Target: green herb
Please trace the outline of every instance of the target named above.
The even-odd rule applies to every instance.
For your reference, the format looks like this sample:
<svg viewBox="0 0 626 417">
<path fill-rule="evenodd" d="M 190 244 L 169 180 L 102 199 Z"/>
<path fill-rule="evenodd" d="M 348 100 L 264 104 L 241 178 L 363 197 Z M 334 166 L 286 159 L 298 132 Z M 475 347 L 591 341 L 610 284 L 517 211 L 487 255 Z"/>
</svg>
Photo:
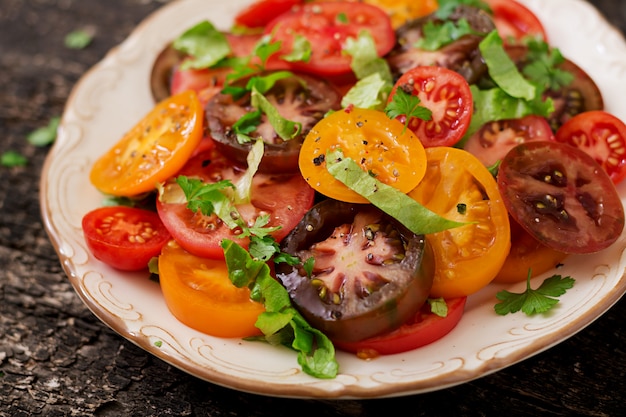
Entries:
<svg viewBox="0 0 626 417">
<path fill-rule="evenodd" d="M 389 118 L 394 119 L 400 116 L 407 116 L 404 124 L 405 131 L 408 126 L 411 118 L 416 117 L 425 120 L 431 120 L 433 112 L 420 104 L 421 100 L 415 95 L 407 93 L 401 88 L 397 88 L 392 100 L 385 108 L 385 112 Z"/>
<path fill-rule="evenodd" d="M 479 33 L 474 30 L 466 19 L 461 19 L 456 22 L 450 21 L 449 20 L 442 23 L 431 21 L 426 22 L 423 27 L 423 36 L 416 42 L 415 46 L 424 50 L 433 51 L 437 50 L 451 43 L 468 34 L 474 34 Z"/>
<path fill-rule="evenodd" d="M 349 21 L 348 16 L 344 12 L 340 13 L 336 16 L 336 21 L 340 23 L 346 24 L 350 22 Z"/>
<path fill-rule="evenodd" d="M 429 303 L 431 310 L 432 313 L 440 317 L 446 317 L 448 313 L 448 307 L 446 303 L 444 298 L 440 298 L 434 299 L 428 298 L 427 301 Z"/>
<path fill-rule="evenodd" d="M 350 158 L 343 157 L 342 151 L 335 151 L 326 155 L 326 167 L 330 174 L 349 188 L 362 196 L 374 205 L 397 220 L 414 233 L 419 234 L 426 234 L 438 232 L 467 224 L 446 219 L 431 211 L 399 190 L 377 180 L 361 169 L 357 163 Z"/>
<path fill-rule="evenodd" d="M 238 142 L 243 144 L 244 143 L 252 142 L 254 139 L 248 135 L 255 131 L 257 127 L 261 122 L 262 113 L 259 109 L 247 113 L 235 122 L 232 127 L 233 131 L 236 135 Z"/>
<path fill-rule="evenodd" d="M 16 151 L 10 150 L 3 153 L 0 158 L 0 165 L 7 167 L 26 166 L 28 162 L 27 158 Z"/>
<path fill-rule="evenodd" d="M 492 165 L 488 167 L 487 168 L 494 178 L 497 176 L 499 169 L 500 166 L 502 161 L 500 160 L 498 160 Z"/>
<path fill-rule="evenodd" d="M 251 104 L 267 115 L 268 120 L 279 136 L 286 141 L 292 139 L 300 134 L 303 125 L 299 122 L 295 122 L 282 117 L 274 105 L 273 106 L 265 96 L 253 88 L 251 95 Z"/>
<path fill-rule="evenodd" d="M 231 51 L 228 41 L 225 35 L 214 27 L 213 24 L 206 20 L 197 24 L 186 31 L 173 41 L 173 48 L 190 56 L 191 58 L 185 60 L 181 66 L 181 69 L 199 69 L 208 68 L 216 64 L 221 60 L 229 55 Z"/>
<path fill-rule="evenodd" d="M 435 16 L 440 19 L 444 20 L 450 17 L 457 7 L 463 5 L 469 6 L 481 9 L 487 11 L 491 13 L 491 10 L 489 6 L 485 1 L 481 0 L 438 0 L 438 8 L 435 13 Z"/>
<path fill-rule="evenodd" d="M 162 341 L 158 340 L 160 341 L 155 341 L 154 344 L 154 346 L 159 348 L 162 347 L 162 343 L 163 345 Z"/>
<path fill-rule="evenodd" d="M 39 128 L 30 133 L 27 137 L 29 143 L 35 146 L 44 146 L 48 145 L 52 143 L 56 140 L 57 132 L 60 122 L 60 117 L 52 117 L 49 122 L 47 126 Z"/>
<path fill-rule="evenodd" d="M 570 84 L 574 79 L 574 74 L 557 67 L 566 61 L 558 48 L 551 48 L 549 44 L 540 39 L 531 38 L 525 42 L 528 47 L 527 64 L 523 67 L 522 72 L 530 81 L 537 85 L 543 90 L 547 89 L 558 90 Z"/>
<path fill-rule="evenodd" d="M 308 39 L 300 34 L 296 34 L 293 39 L 292 48 L 291 52 L 287 54 L 281 55 L 281 58 L 289 62 L 309 62 L 312 54 L 312 47 Z"/>
<path fill-rule="evenodd" d="M 74 49 L 83 49 L 87 47 L 91 43 L 93 39 L 93 32 L 83 29 L 73 31 L 67 34 L 64 39 L 64 44 L 67 48 Z"/>
<path fill-rule="evenodd" d="M 296 309 L 292 305 L 286 289 L 275 279 L 271 276 L 269 267 L 265 262 L 255 259 L 244 249 L 231 240 L 223 239 L 222 246 L 231 281 L 238 287 L 249 287 L 255 300 L 264 303 L 265 311 L 257 318 L 256 327 L 260 329 L 264 335 L 263 340 L 273 345 L 284 345 L 298 352 L 298 362 L 305 373 L 318 378 L 331 379 L 337 376 L 339 366 L 335 356 L 335 350 L 333 344 L 323 333 L 309 325 Z"/>
<path fill-rule="evenodd" d="M 517 312 L 521 310 L 528 316 L 547 312 L 559 302 L 558 297 L 562 295 L 569 289 L 573 287 L 575 280 L 569 276 L 564 278 L 560 275 L 554 275 L 548 278 L 536 289 L 532 289 L 530 282 L 531 272 L 529 271 L 527 278 L 527 285 L 526 290 L 522 293 L 512 293 L 506 290 L 501 291 L 496 294 L 496 298 L 502 301 L 494 306 L 495 312 L 500 315 L 504 315 Z"/>
</svg>

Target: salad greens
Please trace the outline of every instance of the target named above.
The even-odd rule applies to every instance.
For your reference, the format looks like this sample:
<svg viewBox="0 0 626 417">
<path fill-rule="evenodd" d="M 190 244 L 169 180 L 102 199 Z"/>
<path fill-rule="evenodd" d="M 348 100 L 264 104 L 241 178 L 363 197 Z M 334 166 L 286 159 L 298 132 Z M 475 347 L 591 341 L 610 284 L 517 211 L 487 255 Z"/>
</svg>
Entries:
<svg viewBox="0 0 626 417">
<path fill-rule="evenodd" d="M 529 271 L 527 278 L 527 284 L 525 292 L 519 293 L 513 293 L 506 290 L 502 290 L 496 294 L 497 299 L 502 301 L 494 306 L 495 312 L 500 315 L 504 315 L 521 311 L 530 316 L 536 314 L 545 313 L 558 303 L 558 297 L 562 295 L 569 289 L 573 287 L 575 280 L 570 277 L 563 277 L 560 275 L 554 275 L 544 280 L 542 284 L 536 289 L 531 288 L 530 282 L 531 272 Z"/>
</svg>

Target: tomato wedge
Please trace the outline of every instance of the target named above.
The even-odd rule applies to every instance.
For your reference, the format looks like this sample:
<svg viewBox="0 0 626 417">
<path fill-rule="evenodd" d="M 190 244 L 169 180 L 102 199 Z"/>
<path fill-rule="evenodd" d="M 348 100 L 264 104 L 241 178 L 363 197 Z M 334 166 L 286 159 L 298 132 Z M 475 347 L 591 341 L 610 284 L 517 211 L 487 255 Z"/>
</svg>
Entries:
<svg viewBox="0 0 626 417">
<path fill-rule="evenodd" d="M 90 182 L 103 193 L 119 196 L 132 196 L 154 190 L 157 183 L 165 181 L 182 168 L 203 137 L 203 109 L 195 92 L 187 91 L 166 99 L 158 104 L 115 145 L 95 162 L 90 173 Z"/>
<path fill-rule="evenodd" d="M 440 146 L 452 146 L 460 140 L 468 129 L 473 111 L 473 100 L 469 85 L 465 79 L 457 72 L 443 67 L 431 66 L 418 66 L 404 73 L 395 84 L 389 96 L 389 102 L 393 101 L 397 90 L 401 89 L 407 93 L 418 97 L 422 105 L 432 111 L 431 121 L 413 117 L 409 121 L 409 127 L 422 142 L 425 147 Z M 406 119 L 406 114 L 398 118 L 403 124 Z"/>
<path fill-rule="evenodd" d="M 117 269 L 130 271 L 146 269 L 150 260 L 159 255 L 162 247 L 171 237 L 156 213 L 151 211 L 123 206 L 109 206 L 98 208 L 87 213 L 82 220 L 82 227 L 85 240 L 90 251 L 97 259 Z"/>
<path fill-rule="evenodd" d="M 268 25 L 265 30 L 265 34 L 271 34 L 274 40 L 281 42 L 282 47 L 278 55 L 283 56 L 293 52 L 296 37 L 302 36 L 309 42 L 312 51 L 309 61 L 296 60 L 290 63 L 294 69 L 325 76 L 351 73 L 351 57 L 342 50 L 346 41 L 350 37 L 357 39 L 361 30 L 367 30 L 374 39 L 378 56 L 383 56 L 393 48 L 395 41 L 395 34 L 389 18 L 385 12 L 379 8 L 364 3 L 342 2 L 307 3 L 286 13 L 281 14 Z"/>
<path fill-rule="evenodd" d="M 433 249 L 435 260 L 435 276 L 431 293 L 431 297 L 455 298 L 469 295 L 481 289 L 492 281 L 505 261 L 510 249 L 510 230 L 508 214 L 494 178 L 485 166 L 475 157 L 466 151 L 460 149 L 447 147 L 426 148 L 428 166 L 425 177 L 409 195 L 417 201 L 441 216 L 467 224 L 463 226 L 425 236 Z"/>
<path fill-rule="evenodd" d="M 453 299 L 445 300 L 449 311 L 444 318 L 431 312 L 429 303 L 424 304 L 418 313 L 411 320 L 392 332 L 357 342 L 333 341 L 334 345 L 338 348 L 345 351 L 355 353 L 362 359 L 372 359 L 378 356 L 406 352 L 432 343 L 440 339 L 452 331 L 460 321 L 463 315 L 467 297 L 461 297 Z"/>
<path fill-rule="evenodd" d="M 598 110 L 580 113 L 567 121 L 557 130 L 555 138 L 558 142 L 562 142 L 580 148 L 595 159 L 609 175 L 614 184 L 620 183 L 626 176 L 626 125 L 618 118 L 604 111 Z"/>
<path fill-rule="evenodd" d="M 159 282 L 166 304 L 173 315 L 184 324 L 196 330 L 216 337 L 237 338 L 261 334 L 255 326 L 257 318 L 264 310 L 263 304 L 250 300 L 250 291 L 247 287 L 238 288 L 230 281 L 226 264 L 222 261 L 201 258 L 190 254 L 182 249 L 175 241 L 171 240 L 164 246 L 159 259 Z"/>
<path fill-rule="evenodd" d="M 326 169 L 325 156 L 327 152 L 341 149 L 344 155 L 358 162 L 364 171 L 369 172 L 382 182 L 395 187 L 406 193 L 415 187 L 422 178 L 426 169 L 426 158 L 423 146 L 411 131 L 398 122 L 390 119 L 381 111 L 354 108 L 350 107 L 328 115 L 313 127 L 303 142 L 299 157 L 299 166 L 303 177 L 315 190 L 329 197 L 342 201 L 358 203 L 368 203 L 366 199 L 334 178 Z"/>
</svg>

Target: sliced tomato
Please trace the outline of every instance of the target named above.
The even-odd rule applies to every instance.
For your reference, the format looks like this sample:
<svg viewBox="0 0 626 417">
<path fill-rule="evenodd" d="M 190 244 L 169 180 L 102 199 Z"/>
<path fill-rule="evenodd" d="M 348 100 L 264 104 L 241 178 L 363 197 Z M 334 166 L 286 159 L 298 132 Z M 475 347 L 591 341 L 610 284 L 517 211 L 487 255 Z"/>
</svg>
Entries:
<svg viewBox="0 0 626 417">
<path fill-rule="evenodd" d="M 493 12 L 494 21 L 499 34 L 505 42 L 509 39 L 520 40 L 527 36 L 535 36 L 547 41 L 547 37 L 545 29 L 538 17 L 527 7 L 515 0 L 485 0 Z"/>
<path fill-rule="evenodd" d="M 463 148 L 474 155 L 486 166 L 491 167 L 503 158 L 511 148 L 525 142 L 537 140 L 550 140 L 554 139 L 553 131 L 545 118 L 535 115 L 531 115 L 520 119 L 513 119 L 488 122 L 468 138 L 464 143 Z"/>
<path fill-rule="evenodd" d="M 296 6 L 304 3 L 304 0 L 257 0 L 252 3 L 237 13 L 234 20 L 236 25 L 243 26 L 247 28 L 264 28 L 274 19 L 281 14 L 289 11 Z"/>
<path fill-rule="evenodd" d="M 158 216 L 155 212 L 142 209 L 123 206 L 108 206 L 98 208 L 87 213 L 82 220 L 82 230 L 88 247 L 95 258 L 114 268 L 127 271 L 146 269 L 150 260 L 154 257 L 158 256 L 164 244 L 170 239 L 170 235 Z"/>
<path fill-rule="evenodd" d="M 562 142 L 580 148 L 595 159 L 609 175 L 614 184 L 620 183 L 626 176 L 626 125 L 618 118 L 604 111 L 590 111 L 582 113 L 570 119 L 557 130 L 555 138 L 558 142 Z"/>
<path fill-rule="evenodd" d="M 314 191 L 299 174 L 291 175 L 274 175 L 257 173 L 253 179 L 250 203 L 237 205 L 237 209 L 246 223 L 253 224 L 259 215 L 268 214 L 270 218 L 267 227 L 281 226 L 279 230 L 271 234 L 278 241 L 288 234 L 312 205 L 314 198 Z M 238 230 L 230 230 L 216 215 L 206 216 L 188 209 L 179 186 L 172 179 L 166 183 L 163 193 L 157 201 L 157 210 L 162 220 L 174 239 L 186 250 L 195 255 L 208 258 L 223 259 L 223 253 L 220 243 L 226 237 L 247 248 L 248 239 L 237 238 Z M 177 174 L 193 178 L 198 178 L 211 183 L 223 180 L 231 180 L 235 185 L 244 173 L 244 169 L 213 148 L 192 158 Z"/>
<path fill-rule="evenodd" d="M 186 91 L 163 101 L 158 104 L 108 151 L 101 156 L 93 165 L 90 174 L 90 182 L 103 193 L 119 196 L 132 196 L 154 190 L 157 183 L 165 181 L 183 167 L 202 139 L 203 135 L 203 109 L 195 91 Z"/>
<path fill-rule="evenodd" d="M 580 149 L 566 144 L 552 141 L 539 141 L 525 143 L 514 148 L 502 159 L 497 178 L 498 186 L 508 210 L 512 217 L 536 239 L 553 249 L 561 252 L 582 254 L 596 252 L 609 246 L 619 238 L 624 226 L 624 211 L 621 200 L 609 176 L 593 158 Z"/>
<path fill-rule="evenodd" d="M 363 0 L 364 2 L 382 8 L 389 16 L 395 29 L 408 21 L 429 15 L 438 9 L 438 4 L 437 0 L 421 0 L 417 1 L 413 0 Z M 360 0 L 352 0 L 355 1 L 362 1 Z"/>
<path fill-rule="evenodd" d="M 326 169 L 325 156 L 328 152 L 340 149 L 346 157 L 350 157 L 359 164 L 364 171 L 369 172 L 382 182 L 395 187 L 405 193 L 413 189 L 422 178 L 426 169 L 426 158 L 423 146 L 413 133 L 398 121 L 390 120 L 383 112 L 349 107 L 328 115 L 314 126 L 303 142 L 299 157 L 299 165 L 303 178 L 317 191 L 327 196 L 341 201 L 361 203 L 368 203 L 366 199 L 337 180 Z"/>
<path fill-rule="evenodd" d="M 192 90 L 196 92 L 203 107 L 212 97 L 223 89 L 227 74 L 231 71 L 229 68 L 222 68 L 214 69 L 210 68 L 202 69 L 187 69 L 183 70 L 178 65 L 174 70 L 171 79 L 171 94 L 175 95 L 188 90 Z"/>
<path fill-rule="evenodd" d="M 432 111 L 432 118 L 428 121 L 413 116 L 409 121 L 409 127 L 426 147 L 439 146 L 452 146 L 460 140 L 468 129 L 473 111 L 473 100 L 469 85 L 459 73 L 443 67 L 429 66 L 418 66 L 404 73 L 395 84 L 389 96 L 389 102 L 393 101 L 396 91 L 400 89 L 419 98 L 422 106 Z M 406 119 L 406 114 L 398 118 L 403 124 Z"/>
<path fill-rule="evenodd" d="M 346 74 L 351 72 L 350 64 L 352 59 L 343 49 L 347 39 L 352 38 L 356 39 L 362 30 L 368 30 L 375 42 L 378 56 L 383 56 L 393 48 L 395 41 L 395 35 L 389 18 L 385 12 L 379 8 L 364 3 L 342 2 L 323 2 L 319 3 L 307 3 L 286 13 L 281 14 L 266 27 L 265 34 L 271 34 L 274 40 L 281 42 L 282 48 L 278 55 L 285 55 L 293 52 L 294 41 L 298 35 L 309 41 L 312 51 L 309 61 L 296 61 L 289 63 L 296 69 L 324 76 Z"/>
<path fill-rule="evenodd" d="M 448 334 L 455 328 L 462 318 L 466 302 L 466 296 L 452 299 L 446 300 L 448 311 L 445 317 L 438 316 L 430 311 L 430 305 L 426 302 L 417 314 L 410 320 L 399 328 L 391 332 L 357 342 L 333 341 L 334 345 L 338 348 L 345 351 L 355 353 L 362 359 L 372 359 L 380 355 L 396 354 L 412 350 L 433 343 Z"/>
<path fill-rule="evenodd" d="M 511 249 L 502 267 L 494 279 L 494 282 L 507 283 L 512 283 L 525 281 L 530 273 L 531 278 L 544 273 L 557 267 L 563 260 L 567 258 L 568 254 L 553 249 L 543 244 L 531 235 L 513 219 L 510 219 L 511 229 Z"/>
<path fill-rule="evenodd" d="M 426 148 L 428 166 L 425 177 L 409 195 L 432 211 L 446 218 L 468 224 L 425 236 L 432 247 L 435 257 L 435 276 L 430 297 L 437 298 L 442 297 L 446 299 L 467 296 L 481 289 L 492 281 L 505 261 L 510 249 L 510 230 L 508 214 L 494 178 L 485 166 L 475 157 L 462 149 L 446 147 Z"/>
<path fill-rule="evenodd" d="M 258 335 L 261 333 L 255 326 L 257 318 L 264 310 L 263 304 L 250 300 L 250 291 L 247 287 L 238 288 L 230 281 L 226 264 L 220 260 L 207 259 L 195 256 L 183 250 L 175 241 L 171 240 L 163 248 L 158 260 L 160 286 L 168 309 L 182 323 L 194 329 L 212 336 L 228 338 L 238 338 Z"/>
</svg>

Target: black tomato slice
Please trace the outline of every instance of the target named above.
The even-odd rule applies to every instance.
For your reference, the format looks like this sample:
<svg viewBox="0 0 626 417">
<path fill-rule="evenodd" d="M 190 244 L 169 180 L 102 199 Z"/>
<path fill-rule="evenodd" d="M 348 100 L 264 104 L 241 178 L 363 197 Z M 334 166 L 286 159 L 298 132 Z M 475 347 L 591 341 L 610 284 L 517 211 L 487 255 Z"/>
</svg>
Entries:
<svg viewBox="0 0 626 417">
<path fill-rule="evenodd" d="M 341 96 L 336 89 L 327 82 L 319 78 L 303 74 L 295 74 L 287 78 L 281 79 L 263 95 L 277 110 L 282 117 L 293 122 L 301 123 L 302 127 L 298 135 L 292 139 L 284 140 L 279 136 L 265 114 L 261 115 L 260 123 L 254 127 L 253 131 L 245 133 L 252 138 L 262 138 L 265 143 L 265 152 L 258 171 L 275 173 L 282 172 L 294 172 L 298 170 L 298 156 L 302 142 L 310 130 L 329 111 L 341 108 Z M 209 132 L 216 142 L 216 146 L 222 153 L 241 164 L 245 164 L 248 153 L 253 141 L 240 143 L 237 137 L 237 129 L 233 127 L 243 116 L 256 110 L 251 103 L 251 94 L 247 93 L 243 97 L 236 99 L 230 94 L 221 93 L 214 96 L 206 105 L 206 116 Z M 246 79 L 233 84 L 237 86 L 245 86 L 248 80 Z"/>
<path fill-rule="evenodd" d="M 608 247 L 620 237 L 624 226 L 624 209 L 617 191 L 608 175 L 593 158 L 580 149 L 561 143 L 549 141 L 537 141 L 524 143 L 514 148 L 502 159 L 497 178 L 498 186 L 510 215 L 533 236 L 547 246 L 561 252 L 577 254 L 593 253 Z"/>
<path fill-rule="evenodd" d="M 281 262 L 275 266 L 277 277 L 287 289 L 294 304 L 311 325 L 325 333 L 331 340 L 357 341 L 388 332 L 399 327 L 416 314 L 428 297 L 434 274 L 434 262 L 430 248 L 422 235 L 415 235 L 395 220 L 372 205 L 346 203 L 328 199 L 316 204 L 284 240 L 281 245 L 282 251 L 297 256 L 302 263 L 293 267 Z M 306 268 L 307 262 L 311 257 L 314 261 L 313 270 Z"/>
</svg>

